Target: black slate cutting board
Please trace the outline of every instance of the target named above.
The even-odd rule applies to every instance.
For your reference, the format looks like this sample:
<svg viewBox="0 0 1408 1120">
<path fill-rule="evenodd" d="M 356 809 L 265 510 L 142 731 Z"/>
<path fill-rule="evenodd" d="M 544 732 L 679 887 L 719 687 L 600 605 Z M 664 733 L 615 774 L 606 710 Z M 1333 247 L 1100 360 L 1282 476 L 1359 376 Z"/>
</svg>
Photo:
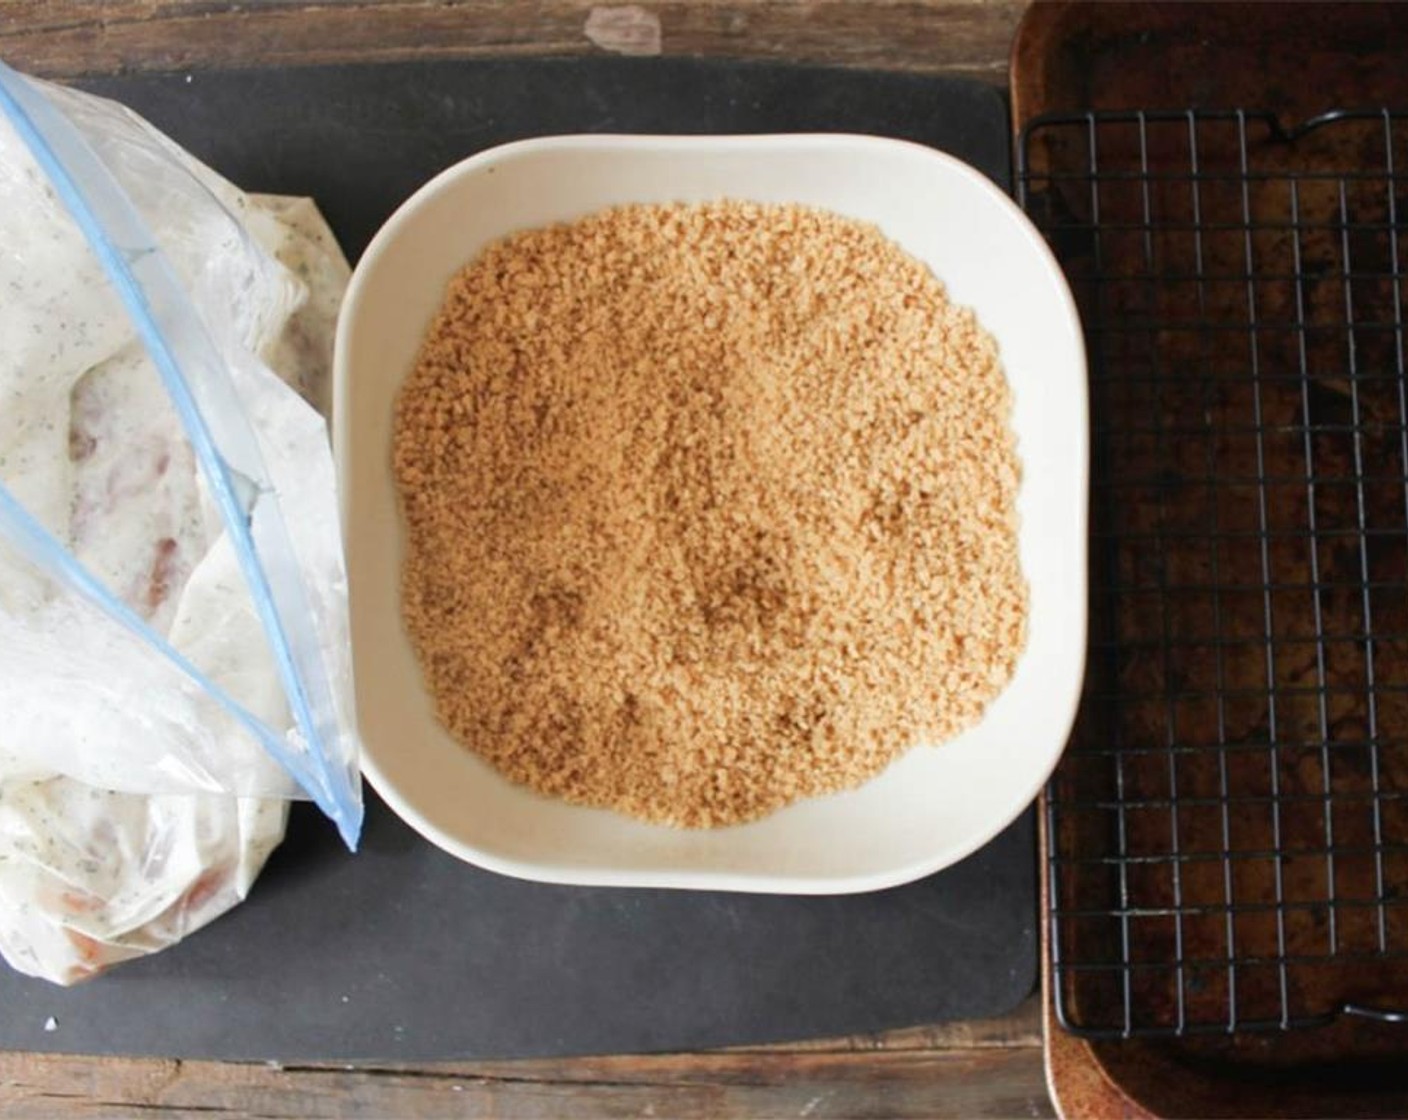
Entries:
<svg viewBox="0 0 1408 1120">
<path fill-rule="evenodd" d="M 1033 819 L 1030 811 L 988 846 L 953 868 L 908 886 L 862 896 L 811 898 L 554 887 L 514 881 L 460 863 L 418 838 L 369 793 L 368 823 L 360 855 L 343 853 L 331 828 L 306 806 L 296 807 L 289 835 L 245 905 L 173 949 L 66 992 L 0 968 L 0 1049 L 284 1060 L 494 1057 L 686 1049 L 837 1034 L 1004 1012 L 1032 990 L 1036 973 L 1036 887 Z M 1005 105 L 995 90 L 974 84 L 911 76 L 690 61 L 601 58 L 337 67 L 118 77 L 82 83 L 130 105 L 244 189 L 315 197 L 353 260 L 394 206 L 436 171 L 477 150 L 519 137 L 578 131 L 685 132 L 857 131 L 913 139 L 956 154 L 1006 185 L 1009 170 Z"/>
</svg>

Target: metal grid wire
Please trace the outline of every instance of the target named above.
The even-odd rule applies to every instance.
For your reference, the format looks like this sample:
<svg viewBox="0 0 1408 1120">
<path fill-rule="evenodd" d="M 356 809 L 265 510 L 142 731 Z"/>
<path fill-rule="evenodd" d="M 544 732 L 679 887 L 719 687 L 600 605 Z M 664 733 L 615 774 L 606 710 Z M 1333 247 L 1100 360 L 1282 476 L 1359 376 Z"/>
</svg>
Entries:
<svg viewBox="0 0 1408 1120">
<path fill-rule="evenodd" d="M 1398 1020 L 1408 1008 L 1408 426 L 1403 301 L 1408 282 L 1408 155 L 1400 113 L 1332 113 L 1287 132 L 1269 113 L 1079 113 L 1035 119 L 1018 141 L 1018 197 L 1060 258 L 1082 310 L 1091 361 L 1092 481 L 1091 635 L 1086 690 L 1071 745 L 1048 791 L 1050 930 L 1056 1012 L 1064 1026 L 1087 1036 L 1162 1035 L 1319 1025 L 1346 1013 Z"/>
</svg>

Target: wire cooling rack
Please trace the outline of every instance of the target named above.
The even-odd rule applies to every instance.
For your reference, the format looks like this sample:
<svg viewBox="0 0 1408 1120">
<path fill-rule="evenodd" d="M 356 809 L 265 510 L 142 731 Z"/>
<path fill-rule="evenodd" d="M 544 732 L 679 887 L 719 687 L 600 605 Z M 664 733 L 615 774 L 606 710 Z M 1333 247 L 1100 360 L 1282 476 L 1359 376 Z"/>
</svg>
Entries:
<svg viewBox="0 0 1408 1120">
<path fill-rule="evenodd" d="M 1083 312 L 1091 364 L 1092 476 L 1091 636 L 1086 691 L 1069 750 L 1048 790 L 1050 938 L 1055 1010 L 1065 1027 L 1092 1037 L 1308 1027 L 1349 1013 L 1398 1020 L 1408 1009 L 1408 424 L 1403 307 L 1408 166 L 1402 115 L 1387 111 L 1328 114 L 1290 130 L 1264 112 L 1054 114 L 1031 121 L 1018 140 L 1018 198 L 1059 256 Z"/>
</svg>

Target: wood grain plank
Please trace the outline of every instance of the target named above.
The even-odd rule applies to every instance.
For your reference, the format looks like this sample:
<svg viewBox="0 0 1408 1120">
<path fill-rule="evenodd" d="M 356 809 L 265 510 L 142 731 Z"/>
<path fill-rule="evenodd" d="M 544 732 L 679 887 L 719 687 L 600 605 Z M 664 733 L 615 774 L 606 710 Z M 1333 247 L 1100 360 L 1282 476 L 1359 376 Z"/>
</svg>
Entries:
<svg viewBox="0 0 1408 1120">
<path fill-rule="evenodd" d="M 206 0 L 9 0 L 0 7 L 0 56 L 24 71 L 59 78 L 127 71 L 520 55 L 576 55 L 600 52 L 585 32 L 592 10 L 622 6 L 575 0 L 461 0 L 446 4 L 411 0 L 356 0 L 317 4 L 276 0 L 221 4 Z M 642 0 L 632 6 L 660 22 L 661 53 L 820 63 L 971 76 L 1002 85 L 1006 81 L 1009 44 L 1026 0 Z"/>
<path fill-rule="evenodd" d="M 656 1116 L 677 1118 L 792 1117 L 815 1119 L 873 1116 L 905 1118 L 1050 1116 L 1038 1047 L 969 1050 L 802 1054 L 731 1053 L 540 1062 L 440 1064 L 418 1068 L 273 1067 L 243 1064 L 0 1055 L 0 1115 L 97 1118 L 199 1113 L 235 1117 L 496 1117 L 503 1118 Z"/>
<path fill-rule="evenodd" d="M 926 1025 L 884 1032 L 788 1043 L 762 1047 L 734 1048 L 732 1052 L 881 1051 L 1041 1047 L 1042 1041 L 1042 1008 L 1039 994 L 1034 994 L 1010 1013 L 992 1018 Z"/>
<path fill-rule="evenodd" d="M 172 1116 L 212 1112 L 233 1117 L 405 1116 L 586 1117 L 626 1116 L 711 1117 L 992 1117 L 1052 1115 L 1041 1064 L 1041 1001 L 1035 995 L 1011 1013 L 994 1018 L 811 1041 L 698 1054 L 546 1060 L 359 1066 L 309 1063 L 294 1066 L 0 1053 L 0 1116 L 72 1118 L 127 1117 L 137 1112 Z"/>
<path fill-rule="evenodd" d="M 210 1112 L 232 1116 L 494 1116 L 498 1117 L 611 1116 L 728 1117 L 732 1116 L 835 1117 L 1050 1116 L 1041 1064 L 1041 1002 L 1035 995 L 1010 1014 L 988 1019 L 713 1053 L 527 1061 L 435 1063 L 424 1066 L 308 1064 L 294 1066 L 0 1053 L 0 1116 L 93 1117 Z"/>
</svg>

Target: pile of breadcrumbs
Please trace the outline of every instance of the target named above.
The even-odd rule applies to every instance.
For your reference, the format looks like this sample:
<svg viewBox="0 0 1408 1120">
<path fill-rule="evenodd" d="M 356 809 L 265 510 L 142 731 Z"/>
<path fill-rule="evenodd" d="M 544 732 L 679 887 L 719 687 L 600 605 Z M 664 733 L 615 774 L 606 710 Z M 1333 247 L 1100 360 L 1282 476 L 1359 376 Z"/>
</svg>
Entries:
<svg viewBox="0 0 1408 1120">
<path fill-rule="evenodd" d="M 409 535 L 403 587 L 404 617 L 442 721 L 458 739 L 513 779 L 550 795 L 675 825 L 712 827 L 755 818 L 796 800 L 859 785 L 916 743 L 944 741 L 974 722 L 1009 679 L 1024 641 L 1026 586 L 1019 568 L 1014 504 L 1020 470 L 1008 421 L 1009 392 L 992 339 L 927 270 L 871 226 L 817 209 L 726 201 L 700 205 L 630 205 L 493 244 L 454 278 L 397 405 L 394 463 Z"/>
</svg>

